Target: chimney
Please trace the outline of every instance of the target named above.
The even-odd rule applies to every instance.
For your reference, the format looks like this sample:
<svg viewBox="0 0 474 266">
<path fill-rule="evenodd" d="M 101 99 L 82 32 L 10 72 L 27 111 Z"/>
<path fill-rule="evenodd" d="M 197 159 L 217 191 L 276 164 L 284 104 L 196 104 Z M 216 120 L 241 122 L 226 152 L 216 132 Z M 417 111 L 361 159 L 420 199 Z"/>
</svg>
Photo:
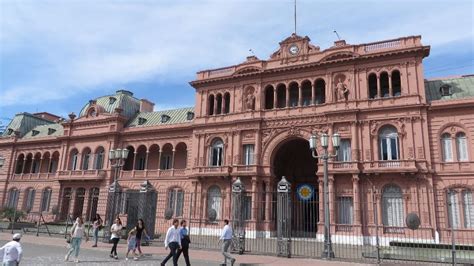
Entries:
<svg viewBox="0 0 474 266">
<path fill-rule="evenodd" d="M 338 40 L 334 42 L 334 46 L 337 47 L 345 46 L 346 45 L 346 41 L 344 40 Z"/>
<path fill-rule="evenodd" d="M 153 112 L 154 107 L 154 103 L 153 103 L 146 99 L 141 99 L 140 102 L 140 112 Z"/>
</svg>

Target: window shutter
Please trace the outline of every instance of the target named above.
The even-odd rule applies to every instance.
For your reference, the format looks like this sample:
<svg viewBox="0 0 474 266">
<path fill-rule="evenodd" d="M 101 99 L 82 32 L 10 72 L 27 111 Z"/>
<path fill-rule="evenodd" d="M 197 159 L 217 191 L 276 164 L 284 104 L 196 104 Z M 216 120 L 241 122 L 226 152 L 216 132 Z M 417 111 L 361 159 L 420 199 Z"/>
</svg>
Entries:
<svg viewBox="0 0 474 266">
<path fill-rule="evenodd" d="M 457 197 L 457 193 L 454 191 L 449 191 L 448 194 L 447 200 L 448 200 L 447 204 L 448 208 L 448 218 L 449 225 L 455 229 L 459 227 L 459 222 L 460 222 L 458 201 Z"/>
<path fill-rule="evenodd" d="M 468 228 L 474 228 L 474 212 L 473 199 L 472 192 L 473 191 L 467 190 L 463 192 L 463 196 L 464 206 L 463 205 L 464 211 L 464 215 L 465 227 Z"/>
<path fill-rule="evenodd" d="M 452 155 L 452 142 L 450 137 L 443 137 L 443 153 L 444 161 L 446 162 L 450 162 L 453 160 Z"/>
<path fill-rule="evenodd" d="M 460 161 L 466 161 L 468 160 L 467 151 L 467 140 L 464 134 L 463 136 L 458 136 L 456 139 L 457 143 L 458 159 Z"/>
<path fill-rule="evenodd" d="M 403 198 L 402 191 L 397 187 L 395 186 L 385 187 L 383 194 L 383 223 L 385 226 L 404 227 L 404 213 Z"/>
<path fill-rule="evenodd" d="M 353 202 L 351 197 L 339 197 L 338 204 L 338 219 L 337 223 L 340 224 L 352 224 L 353 222 Z"/>
</svg>

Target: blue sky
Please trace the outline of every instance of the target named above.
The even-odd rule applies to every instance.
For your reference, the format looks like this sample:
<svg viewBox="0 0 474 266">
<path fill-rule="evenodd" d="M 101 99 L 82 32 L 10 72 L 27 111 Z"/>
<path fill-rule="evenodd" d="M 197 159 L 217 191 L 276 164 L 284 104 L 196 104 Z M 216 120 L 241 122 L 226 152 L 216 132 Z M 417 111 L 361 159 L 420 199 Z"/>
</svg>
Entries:
<svg viewBox="0 0 474 266">
<path fill-rule="evenodd" d="M 46 111 L 64 116 L 71 112 L 77 113 L 88 100 L 111 93 L 120 88 L 132 90 L 138 98 L 147 98 L 156 103 L 157 110 L 194 105 L 194 89 L 187 83 L 195 78 L 195 73 L 200 70 L 221 67 L 242 62 L 252 49 L 259 58 L 266 59 L 278 47 L 278 43 L 293 32 L 293 0 L 196 1 L 107 1 L 103 0 L 39 1 L 24 1 L 2 0 L 0 4 L 0 118 L 4 121 L 20 112 Z M 314 44 L 324 49 L 330 47 L 336 38 L 333 32 L 334 28 L 347 43 L 355 44 L 413 35 L 422 35 L 422 43 L 431 46 L 431 55 L 425 61 L 425 77 L 433 77 L 474 73 L 474 10 L 473 1 L 467 0 L 438 1 L 434 0 L 334 1 L 298 0 L 297 34 L 309 36 Z"/>
</svg>

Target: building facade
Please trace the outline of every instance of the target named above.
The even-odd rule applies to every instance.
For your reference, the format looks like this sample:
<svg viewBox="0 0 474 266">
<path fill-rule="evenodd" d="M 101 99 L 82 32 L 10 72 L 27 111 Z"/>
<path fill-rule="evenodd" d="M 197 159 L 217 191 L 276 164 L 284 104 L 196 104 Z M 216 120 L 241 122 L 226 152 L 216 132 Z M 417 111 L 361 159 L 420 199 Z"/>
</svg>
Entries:
<svg viewBox="0 0 474 266">
<path fill-rule="evenodd" d="M 377 233 L 383 236 L 411 237 L 404 227 L 407 213 L 417 213 L 421 223 L 417 237 L 435 242 L 448 241 L 450 225 L 466 232 L 474 239 L 474 208 L 473 204 L 474 176 L 474 75 L 426 81 L 423 72 L 423 59 L 429 55 L 430 47 L 422 45 L 420 35 L 366 44 L 351 45 L 340 39 L 325 51 L 310 43 L 310 39 L 293 34 L 279 43 L 279 47 L 266 61 L 250 55 L 243 63 L 228 67 L 197 72 L 197 79 L 189 83 L 195 90 L 195 107 L 155 112 L 153 103 L 124 90 L 89 101 L 77 116 L 72 113 L 67 120 L 48 113 L 22 113 L 15 116 L 0 139 L 0 156 L 6 159 L 0 171 L 2 205 L 42 214 L 49 220 L 63 220 L 67 215 L 88 217 L 97 212 L 105 216 L 109 185 L 114 181 L 108 153 L 111 149 L 126 148 L 130 151 L 118 179 L 122 190 L 139 190 L 144 181 L 167 200 L 155 204 L 155 230 L 160 232 L 164 224 L 165 211 L 171 209 L 172 217 L 184 217 L 191 207 L 186 207 L 187 192 L 195 196 L 192 213 L 204 219 L 211 213 L 218 220 L 231 217 L 231 184 L 239 177 L 249 194 L 246 219 L 261 236 L 271 235 L 275 230 L 274 193 L 283 175 L 293 186 L 293 205 L 308 204 L 295 214 L 294 225 L 305 224 L 301 229 L 306 237 L 319 237 L 322 233 L 322 184 L 323 168 L 321 162 L 313 158 L 307 141 L 312 134 L 341 134 L 341 142 L 337 157 L 329 163 L 329 184 L 332 231 L 336 241 L 343 241 L 347 233 L 358 236 L 361 244 Z M 304 196 L 312 197 L 314 204 L 304 202 Z M 337 152 L 330 143 L 329 152 Z M 318 146 L 317 154 L 324 151 Z"/>
</svg>

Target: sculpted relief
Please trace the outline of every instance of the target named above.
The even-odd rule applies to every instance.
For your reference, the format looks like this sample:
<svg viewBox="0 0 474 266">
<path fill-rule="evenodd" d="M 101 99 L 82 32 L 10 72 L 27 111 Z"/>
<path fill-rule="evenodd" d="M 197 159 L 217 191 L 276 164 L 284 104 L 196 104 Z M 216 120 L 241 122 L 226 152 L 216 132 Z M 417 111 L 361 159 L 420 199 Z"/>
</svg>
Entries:
<svg viewBox="0 0 474 266">
<path fill-rule="evenodd" d="M 255 89 L 252 87 L 247 87 L 244 94 L 243 99 L 243 104 L 245 108 L 245 110 L 255 110 Z"/>
<path fill-rule="evenodd" d="M 350 92 L 349 87 L 346 83 L 346 76 L 343 74 L 337 74 L 335 78 L 335 83 L 334 92 L 336 101 L 346 101 L 350 98 L 349 97 Z M 349 79 L 347 79 L 347 82 L 349 82 Z"/>
</svg>

